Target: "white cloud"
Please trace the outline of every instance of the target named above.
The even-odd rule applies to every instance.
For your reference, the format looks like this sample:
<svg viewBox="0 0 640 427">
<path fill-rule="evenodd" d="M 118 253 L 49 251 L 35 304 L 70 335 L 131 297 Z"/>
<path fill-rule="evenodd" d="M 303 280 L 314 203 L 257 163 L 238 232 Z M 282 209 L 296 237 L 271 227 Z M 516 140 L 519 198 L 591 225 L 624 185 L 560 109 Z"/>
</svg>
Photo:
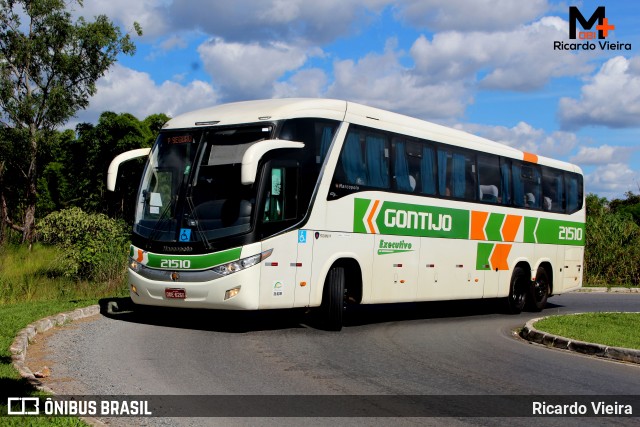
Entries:
<svg viewBox="0 0 640 427">
<path fill-rule="evenodd" d="M 166 81 L 159 85 L 153 82 L 148 74 L 130 69 L 117 64 L 115 64 L 106 75 L 97 82 L 97 93 L 90 101 L 89 109 L 78 112 L 77 120 L 68 123 L 66 127 L 72 127 L 79 122 L 88 122 L 95 123 L 100 114 L 105 111 L 112 111 L 118 113 L 128 112 L 132 114 L 141 120 L 151 114 L 162 113 L 172 116 L 185 112 L 212 105 L 217 102 L 218 97 L 211 85 L 201 81 L 194 81 L 185 86 L 171 81 Z"/>
<path fill-rule="evenodd" d="M 335 61 L 334 66 L 334 80 L 327 91 L 326 96 L 350 100 L 426 119 L 450 118 L 462 115 L 470 97 L 463 83 L 456 81 L 433 84 L 424 83 L 400 64 L 400 57 L 401 53 L 394 50 L 394 41 L 390 39 L 383 54 L 369 54 L 357 61 L 349 60 Z"/>
<path fill-rule="evenodd" d="M 558 115 L 563 127 L 567 129 L 575 129 L 591 125 L 599 125 L 617 128 L 626 127 L 640 127 L 640 57 L 637 56 L 629 60 L 620 55 L 607 61 L 593 78 L 582 88 L 580 99 L 562 98 L 559 103 Z"/>
<path fill-rule="evenodd" d="M 122 26 L 122 32 L 133 32 L 133 23 L 138 22 L 141 26 L 145 37 L 155 37 L 163 34 L 170 29 L 167 20 L 167 7 L 171 0 L 111 0 L 107 1 L 84 1 L 82 9 L 76 4 L 73 13 L 74 16 L 83 16 L 87 19 L 92 20 L 97 15 L 105 15 Z"/>
<path fill-rule="evenodd" d="M 188 43 L 186 39 L 182 36 L 174 34 L 169 37 L 160 43 L 160 48 L 165 51 L 176 49 L 183 49 L 187 47 Z"/>
<path fill-rule="evenodd" d="M 334 0 L 326 0 L 311 2 L 303 0 L 244 0 L 205 2 L 198 0 L 174 0 L 167 11 L 173 25 L 178 28 L 187 29 L 197 28 L 205 33 L 231 41 L 247 42 L 285 40 L 289 43 L 295 42 L 301 44 L 317 44 L 333 40 L 352 31 L 356 21 L 367 18 L 367 13 L 375 12 L 388 1 L 380 0 L 362 0 L 356 1 Z"/>
<path fill-rule="evenodd" d="M 587 192 L 595 193 L 602 197 L 612 198 L 619 197 L 627 191 L 637 191 L 640 180 L 640 174 L 636 171 L 632 170 L 627 164 L 621 163 L 614 163 L 598 167 L 592 172 L 585 175 L 585 187 Z"/>
<path fill-rule="evenodd" d="M 616 163 L 621 163 L 629 159 L 632 153 L 640 148 L 640 147 L 610 146 L 605 144 L 599 147 L 581 147 L 576 155 L 570 158 L 570 162 L 582 165 L 600 165 Z"/>
<path fill-rule="evenodd" d="M 542 129 L 537 129 L 525 122 L 519 122 L 518 124 L 510 128 L 502 126 L 493 126 L 478 124 L 460 124 L 455 127 L 486 138 L 518 149 L 524 151 L 553 158 L 558 158 L 566 156 L 575 148 L 578 143 L 578 139 L 576 135 L 568 132 L 556 131 L 549 133 Z"/>
<path fill-rule="evenodd" d="M 279 42 L 275 42 L 262 45 L 255 43 L 245 44 L 234 42 L 227 42 L 220 38 L 216 38 L 200 45 L 198 51 L 206 69 L 225 96 L 230 99 L 254 99 L 272 96 L 274 83 L 287 72 L 294 71 L 304 65 L 308 58 L 308 53 L 302 48 Z M 319 55 L 319 51 L 313 51 L 309 53 Z"/>
<path fill-rule="evenodd" d="M 454 31 L 435 34 L 430 42 L 425 36 L 419 37 L 414 43 L 410 51 L 416 65 L 415 72 L 420 74 L 423 79 L 434 82 L 464 79 L 475 79 L 482 73 L 488 73 L 478 81 L 481 88 L 491 89 L 529 91 L 541 88 L 553 77 L 580 75 L 593 69 L 587 62 L 592 54 L 588 53 L 573 54 L 565 52 L 554 52 L 553 41 L 566 38 L 567 23 L 558 17 L 546 17 L 529 25 L 525 25 L 509 31 L 463 33 Z"/>
<path fill-rule="evenodd" d="M 441 31 L 445 30 L 470 31 L 490 31 L 512 29 L 519 25 L 530 21 L 542 15 L 549 7 L 546 0 L 530 0 L 524 1 L 502 0 L 407 0 L 398 3 L 396 12 L 398 16 L 415 27 Z"/>
<path fill-rule="evenodd" d="M 320 69 L 315 68 L 313 69 L 305 69 L 298 72 L 293 75 L 287 80 L 283 82 L 275 82 L 273 95 L 275 98 L 298 97 L 322 97 L 326 89 L 328 77 L 324 71 Z"/>
</svg>

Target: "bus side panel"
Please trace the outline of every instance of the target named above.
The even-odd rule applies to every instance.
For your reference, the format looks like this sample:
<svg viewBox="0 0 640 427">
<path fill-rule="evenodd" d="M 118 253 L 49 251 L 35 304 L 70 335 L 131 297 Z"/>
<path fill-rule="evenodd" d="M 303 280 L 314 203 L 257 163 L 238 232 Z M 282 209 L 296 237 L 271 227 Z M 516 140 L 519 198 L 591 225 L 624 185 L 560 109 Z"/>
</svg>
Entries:
<svg viewBox="0 0 640 427">
<path fill-rule="evenodd" d="M 418 293 L 418 300 L 424 301 L 435 300 L 464 299 L 483 298 L 484 272 L 476 270 L 476 242 L 462 239 L 445 239 L 423 238 L 420 259 L 420 283 Z"/>
<path fill-rule="evenodd" d="M 376 234 L 374 240 L 373 263 L 373 272 L 374 282 L 372 286 L 372 295 L 371 302 L 376 303 L 399 302 L 412 302 L 416 300 L 421 239 L 419 237 L 384 235 Z"/>
<path fill-rule="evenodd" d="M 583 266 L 584 246 L 564 246 L 564 261 L 562 265 L 563 270 L 562 272 L 561 281 L 559 280 L 554 288 L 554 294 L 571 291 L 582 286 L 583 274 Z"/>
<path fill-rule="evenodd" d="M 310 307 L 319 306 L 322 301 L 322 291 L 326 277 L 332 265 L 339 259 L 348 258 L 357 261 L 361 269 L 362 277 L 363 295 L 362 302 L 366 303 L 371 297 L 371 288 L 373 280 L 371 266 L 373 261 L 372 251 L 374 235 L 351 233 L 336 231 L 315 231 L 314 236 L 313 260 L 310 301 Z M 347 287 L 351 284 L 347 283 Z"/>
</svg>

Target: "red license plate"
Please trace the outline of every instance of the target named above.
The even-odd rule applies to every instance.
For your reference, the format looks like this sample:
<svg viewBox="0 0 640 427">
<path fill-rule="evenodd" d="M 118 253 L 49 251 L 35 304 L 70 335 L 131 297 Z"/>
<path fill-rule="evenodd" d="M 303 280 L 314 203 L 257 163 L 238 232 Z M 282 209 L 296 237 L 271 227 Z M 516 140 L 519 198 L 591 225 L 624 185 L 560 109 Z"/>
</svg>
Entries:
<svg viewBox="0 0 640 427">
<path fill-rule="evenodd" d="M 186 293 L 185 289 L 179 288 L 166 288 L 165 291 L 165 297 L 171 299 L 186 299 Z"/>
</svg>

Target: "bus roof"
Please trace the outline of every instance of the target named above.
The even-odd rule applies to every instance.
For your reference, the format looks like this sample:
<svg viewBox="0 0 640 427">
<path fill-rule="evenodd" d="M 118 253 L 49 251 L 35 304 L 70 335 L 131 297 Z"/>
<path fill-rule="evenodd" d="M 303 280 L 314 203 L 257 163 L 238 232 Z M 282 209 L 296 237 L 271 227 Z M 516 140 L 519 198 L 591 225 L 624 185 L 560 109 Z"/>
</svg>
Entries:
<svg viewBox="0 0 640 427">
<path fill-rule="evenodd" d="M 509 146 L 459 130 L 436 124 L 419 119 L 380 109 L 342 100 L 314 98 L 287 98 L 237 102 L 219 105 L 194 111 L 177 116 L 165 124 L 164 130 L 199 127 L 232 125 L 246 123 L 270 122 L 285 119 L 308 117 L 332 119 L 371 127 L 457 146 L 528 161 L 566 170 L 583 173 L 578 166 L 565 162 L 525 152 Z"/>
</svg>

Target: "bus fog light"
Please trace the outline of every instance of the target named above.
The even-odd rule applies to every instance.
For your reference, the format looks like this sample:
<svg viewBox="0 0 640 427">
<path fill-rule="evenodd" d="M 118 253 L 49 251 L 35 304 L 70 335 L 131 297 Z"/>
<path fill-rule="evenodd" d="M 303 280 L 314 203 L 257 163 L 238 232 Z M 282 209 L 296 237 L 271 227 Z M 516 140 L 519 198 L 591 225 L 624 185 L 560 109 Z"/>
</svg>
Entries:
<svg viewBox="0 0 640 427">
<path fill-rule="evenodd" d="M 233 288 L 226 291 L 225 294 L 224 300 L 227 300 L 234 297 L 240 292 L 241 286 L 239 286 L 234 288 Z"/>
</svg>

